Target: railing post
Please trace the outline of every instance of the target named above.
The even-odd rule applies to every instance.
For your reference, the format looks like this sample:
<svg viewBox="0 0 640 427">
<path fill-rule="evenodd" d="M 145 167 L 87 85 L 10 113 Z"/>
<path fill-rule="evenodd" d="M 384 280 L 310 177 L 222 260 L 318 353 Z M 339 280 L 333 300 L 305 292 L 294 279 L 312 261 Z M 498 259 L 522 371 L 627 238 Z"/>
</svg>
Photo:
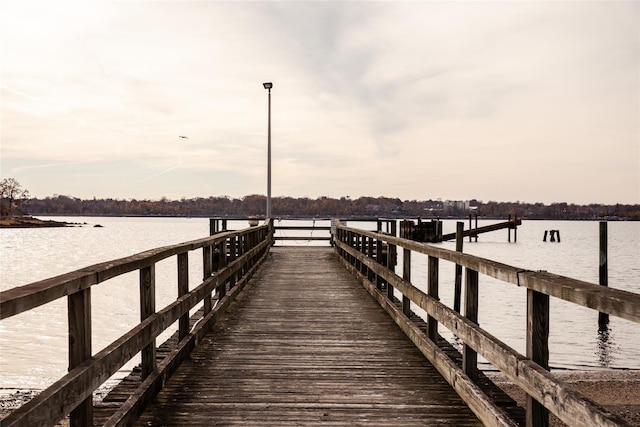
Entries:
<svg viewBox="0 0 640 427">
<path fill-rule="evenodd" d="M 91 289 L 87 288 L 67 296 L 68 311 L 68 322 L 69 370 L 71 370 L 79 365 L 92 356 L 91 338 Z M 89 426 L 93 425 L 93 399 L 91 395 L 70 413 L 70 427 L 76 427 Z"/>
<path fill-rule="evenodd" d="M 374 260 L 374 255 L 375 241 L 373 237 L 369 237 L 368 240 L 367 255 L 370 260 Z M 369 268 L 368 271 L 368 281 L 373 282 L 375 275 L 373 270 Z"/>
<path fill-rule="evenodd" d="M 478 272 L 468 268 L 466 269 L 465 292 L 465 317 L 470 321 L 478 325 Z M 465 372 L 472 380 L 476 380 L 478 375 L 477 362 L 477 353 L 472 348 L 465 344 L 463 350 L 463 367 Z"/>
<path fill-rule="evenodd" d="M 356 234 L 355 236 L 354 234 L 354 247 L 358 252 L 362 252 L 363 238 L 360 234 Z M 355 262 L 355 266 L 358 271 L 362 272 L 362 264 L 357 258 L 354 259 Z"/>
<path fill-rule="evenodd" d="M 403 277 L 407 282 L 411 282 L 411 250 L 403 247 Z M 404 314 L 409 317 L 411 313 L 410 299 L 405 295 L 403 293 L 402 302 L 402 306 Z"/>
<path fill-rule="evenodd" d="M 206 280 L 210 278 L 212 274 L 212 246 L 205 246 L 202 248 L 203 254 L 203 280 Z M 212 308 L 212 296 L 209 291 L 204 298 L 204 304 L 203 308 L 205 317 L 211 310 Z"/>
<path fill-rule="evenodd" d="M 383 265 L 382 260 L 383 249 L 382 246 L 382 240 L 380 239 L 376 239 L 376 262 L 380 264 L 381 265 Z M 382 290 L 382 289 L 384 282 L 381 276 L 377 274 L 376 275 L 376 285 L 378 290 Z"/>
<path fill-rule="evenodd" d="M 178 297 L 181 297 L 189 292 L 189 282 L 188 259 L 188 252 L 177 254 L 178 292 Z M 179 340 L 181 340 L 189 334 L 189 313 L 187 312 L 180 317 L 179 322 Z"/>
<path fill-rule="evenodd" d="M 210 235 L 212 235 L 220 233 L 227 230 L 227 221 L 226 219 L 222 219 L 210 218 L 209 223 Z"/>
<path fill-rule="evenodd" d="M 151 265 L 140 269 L 140 299 L 141 321 L 155 313 L 155 264 Z M 154 337 L 151 342 L 142 350 L 141 354 L 142 362 L 141 361 L 142 379 L 146 378 L 155 368 L 156 364 L 156 343 Z"/>
<path fill-rule="evenodd" d="M 396 246 L 389 243 L 387 243 L 387 266 L 386 264 L 387 269 L 391 271 L 395 271 L 395 254 Z M 394 299 L 394 287 L 389 283 L 387 283 L 387 296 L 392 302 Z"/>
<path fill-rule="evenodd" d="M 237 236 L 231 236 L 229 239 L 229 263 L 232 263 L 237 257 Z M 236 283 L 236 276 L 235 274 L 229 277 L 229 287 L 232 288 Z"/>
<path fill-rule="evenodd" d="M 428 295 L 439 301 L 438 279 L 439 281 L 439 261 L 438 257 L 428 256 L 428 287 L 427 291 Z M 428 315 L 427 320 L 427 333 L 430 340 L 437 341 L 438 333 L 438 325 L 436 320 L 432 317 Z"/>
<path fill-rule="evenodd" d="M 460 313 L 461 300 L 462 282 L 462 266 L 456 263 L 455 268 L 455 274 L 454 297 L 454 310 L 458 313 Z M 456 252 L 463 252 L 463 242 L 464 222 L 457 222 L 456 227 Z M 470 220 L 471 222 L 471 215 Z"/>
<path fill-rule="evenodd" d="M 361 235 L 360 238 L 360 242 L 361 242 L 359 250 L 361 254 L 366 255 L 367 251 L 368 241 L 368 237 Z M 361 261 L 361 266 L 360 271 L 363 275 L 367 276 L 368 267 L 367 269 L 366 263 L 362 262 Z"/>
<path fill-rule="evenodd" d="M 548 346 L 549 326 L 549 296 L 544 294 L 527 288 L 527 327 L 526 356 L 533 361 L 545 369 L 549 370 L 549 350 Z M 547 427 L 549 424 L 549 416 L 548 411 L 544 406 L 527 394 L 526 405 L 526 427 Z"/>
</svg>

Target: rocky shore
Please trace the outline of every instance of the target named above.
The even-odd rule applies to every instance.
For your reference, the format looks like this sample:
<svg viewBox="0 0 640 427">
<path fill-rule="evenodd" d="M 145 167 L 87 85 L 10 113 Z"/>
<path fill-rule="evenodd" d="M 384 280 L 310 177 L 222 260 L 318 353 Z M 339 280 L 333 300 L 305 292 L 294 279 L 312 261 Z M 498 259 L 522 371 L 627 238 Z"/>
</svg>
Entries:
<svg viewBox="0 0 640 427">
<path fill-rule="evenodd" d="M 618 371 L 606 370 L 604 371 L 589 371 L 553 372 L 557 377 L 578 391 L 615 414 L 633 426 L 640 426 L 640 370 L 624 370 Z M 486 373 L 491 379 L 517 402 L 519 406 L 525 407 L 526 396 L 524 392 L 516 386 L 501 373 Z M 550 427 L 566 426 L 556 417 L 551 414 L 550 419 Z"/>
<path fill-rule="evenodd" d="M 13 217 L 9 218 L 4 218 L 0 219 L 0 228 L 29 228 L 52 227 L 64 227 L 74 225 L 69 223 L 50 220 L 43 220 L 33 217 Z"/>
</svg>

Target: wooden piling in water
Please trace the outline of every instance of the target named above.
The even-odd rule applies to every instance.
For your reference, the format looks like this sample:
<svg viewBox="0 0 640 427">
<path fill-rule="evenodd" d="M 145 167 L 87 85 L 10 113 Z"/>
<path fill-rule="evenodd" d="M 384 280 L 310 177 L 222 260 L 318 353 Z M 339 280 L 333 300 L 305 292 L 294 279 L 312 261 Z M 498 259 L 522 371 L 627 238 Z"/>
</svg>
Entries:
<svg viewBox="0 0 640 427">
<path fill-rule="evenodd" d="M 599 224 L 599 284 L 602 286 L 608 286 L 608 230 L 606 221 L 601 221 Z M 609 315 L 606 313 L 599 312 L 599 317 L 598 322 L 600 327 L 606 326 L 609 322 Z"/>
</svg>

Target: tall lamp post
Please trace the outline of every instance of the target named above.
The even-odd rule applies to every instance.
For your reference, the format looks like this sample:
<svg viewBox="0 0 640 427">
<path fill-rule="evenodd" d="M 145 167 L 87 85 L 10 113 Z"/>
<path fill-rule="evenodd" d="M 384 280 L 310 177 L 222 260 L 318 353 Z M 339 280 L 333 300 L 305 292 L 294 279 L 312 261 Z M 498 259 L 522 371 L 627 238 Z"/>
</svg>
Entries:
<svg viewBox="0 0 640 427">
<path fill-rule="evenodd" d="M 271 219 L 271 90 L 274 83 L 268 82 L 263 83 L 264 88 L 268 90 L 268 143 L 267 166 L 267 194 L 266 215 L 267 219 Z"/>
</svg>

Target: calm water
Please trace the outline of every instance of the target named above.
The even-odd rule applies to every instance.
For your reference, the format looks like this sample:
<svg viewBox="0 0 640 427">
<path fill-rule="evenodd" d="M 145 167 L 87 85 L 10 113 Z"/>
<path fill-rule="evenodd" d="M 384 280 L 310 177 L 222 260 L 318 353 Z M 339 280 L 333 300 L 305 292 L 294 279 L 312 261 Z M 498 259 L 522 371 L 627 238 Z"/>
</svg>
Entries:
<svg viewBox="0 0 640 427">
<path fill-rule="evenodd" d="M 126 256 L 152 248 L 200 238 L 208 233 L 208 218 L 88 218 L 53 218 L 88 225 L 59 229 L 0 229 L 0 289 L 6 289 L 64 273 L 99 262 Z M 526 221 L 518 230 L 518 243 L 507 243 L 507 230 L 481 235 L 478 243 L 465 241 L 464 251 L 530 270 L 544 270 L 594 283 L 598 283 L 598 222 L 581 222 Z M 64 374 L 67 366 L 66 301 L 62 300 L 0 322 L 0 389 L 43 388 Z M 597 331 L 597 313 L 552 298 L 550 344 L 551 364 L 554 369 L 640 369 L 640 325 L 613 318 L 607 331 Z M 136 324 L 139 320 L 137 271 L 92 287 L 93 352 L 99 351 Z M 526 293 L 524 289 L 481 276 L 479 323 L 490 332 L 520 352 L 524 352 Z M 640 293 L 640 223 L 612 222 L 609 226 L 609 286 Z M 177 292 L 175 258 L 156 265 L 157 308 L 163 307 L 174 299 Z M 440 276 L 440 296 L 445 304 L 452 306 L 454 266 L 442 261 Z M 412 260 L 412 279 L 416 285 L 426 288 L 426 258 L 414 253 Z M 202 278 L 201 251 L 190 255 L 191 288 Z M 542 242 L 543 230 L 560 229 L 562 243 Z M 455 221 L 445 221 L 445 233 L 455 231 Z M 230 223 L 230 228 L 245 228 L 246 222 Z M 451 242 L 440 245 L 453 250 L 455 245 Z M 312 243 L 301 240 L 293 243 L 303 245 Z M 126 366 L 120 375 L 133 365 L 135 361 Z M 398 266 L 403 265 L 400 252 Z M 372 224 L 361 225 L 370 229 Z"/>
</svg>

